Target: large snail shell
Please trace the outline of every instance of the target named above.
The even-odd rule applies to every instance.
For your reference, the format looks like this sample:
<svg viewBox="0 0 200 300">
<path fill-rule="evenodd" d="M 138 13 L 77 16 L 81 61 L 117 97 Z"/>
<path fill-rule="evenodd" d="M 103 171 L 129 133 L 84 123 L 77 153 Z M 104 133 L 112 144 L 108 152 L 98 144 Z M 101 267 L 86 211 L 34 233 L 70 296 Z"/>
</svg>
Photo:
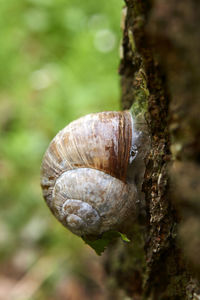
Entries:
<svg viewBox="0 0 200 300">
<path fill-rule="evenodd" d="M 57 134 L 50 144 L 44 156 L 42 165 L 41 176 L 41 184 L 43 191 L 43 195 L 52 212 L 62 224 L 79 236 L 92 235 L 96 236 L 108 230 L 120 230 L 122 225 L 130 215 L 134 216 L 137 193 L 135 185 L 127 181 L 127 174 L 131 159 L 130 159 L 133 140 L 133 122 L 130 112 L 125 111 L 123 112 L 106 112 L 88 115 L 72 122 Z"/>
</svg>

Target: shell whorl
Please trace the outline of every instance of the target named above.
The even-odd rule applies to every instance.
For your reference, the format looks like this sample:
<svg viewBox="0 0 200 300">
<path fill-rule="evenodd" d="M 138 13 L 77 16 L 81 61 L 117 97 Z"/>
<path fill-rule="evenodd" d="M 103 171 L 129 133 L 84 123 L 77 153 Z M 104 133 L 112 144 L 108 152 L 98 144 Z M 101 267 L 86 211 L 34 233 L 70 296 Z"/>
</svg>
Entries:
<svg viewBox="0 0 200 300">
<path fill-rule="evenodd" d="M 133 195 L 136 196 L 136 190 L 134 185 L 125 184 L 120 180 L 101 171 L 89 168 L 81 168 L 79 169 L 70 170 L 62 174 L 57 181 L 53 193 L 53 201 L 54 213 L 61 222 L 73 232 L 78 235 L 86 235 L 99 234 L 108 230 L 112 227 L 116 229 L 119 228 L 120 224 L 127 219 L 132 211 L 134 203 L 132 200 Z M 73 213 L 73 223 L 71 226 L 71 218 Z"/>
<path fill-rule="evenodd" d="M 120 225 L 119 214 L 122 214 L 124 220 L 128 216 L 134 205 L 132 199 L 136 194 L 136 190 L 133 185 L 127 184 L 126 180 L 132 142 L 132 123 L 131 114 L 127 111 L 122 112 L 107 112 L 88 115 L 72 122 L 57 134 L 50 144 L 44 156 L 41 171 L 41 184 L 43 191 L 43 195 L 48 205 L 56 217 L 67 227 L 73 232 L 79 235 L 101 233 L 108 230 L 113 227 L 116 228 Z"/>
</svg>

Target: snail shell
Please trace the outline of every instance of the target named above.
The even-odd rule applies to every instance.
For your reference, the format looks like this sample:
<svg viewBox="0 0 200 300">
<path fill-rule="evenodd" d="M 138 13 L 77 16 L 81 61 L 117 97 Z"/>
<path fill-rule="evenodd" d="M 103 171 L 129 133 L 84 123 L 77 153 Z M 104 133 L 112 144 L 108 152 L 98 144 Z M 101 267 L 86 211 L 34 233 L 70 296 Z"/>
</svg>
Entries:
<svg viewBox="0 0 200 300">
<path fill-rule="evenodd" d="M 137 189 L 133 179 L 130 175 L 130 167 L 137 154 L 138 149 L 136 143 L 141 133 L 134 133 L 134 124 L 130 111 L 123 112 L 107 112 L 91 114 L 72 122 L 57 134 L 50 144 L 44 156 L 41 171 L 41 184 L 44 197 L 48 206 L 59 221 L 66 227 L 74 233 L 80 236 L 97 236 L 109 230 L 120 230 L 129 218 L 134 218 L 136 213 L 135 205 L 137 197 Z"/>
</svg>

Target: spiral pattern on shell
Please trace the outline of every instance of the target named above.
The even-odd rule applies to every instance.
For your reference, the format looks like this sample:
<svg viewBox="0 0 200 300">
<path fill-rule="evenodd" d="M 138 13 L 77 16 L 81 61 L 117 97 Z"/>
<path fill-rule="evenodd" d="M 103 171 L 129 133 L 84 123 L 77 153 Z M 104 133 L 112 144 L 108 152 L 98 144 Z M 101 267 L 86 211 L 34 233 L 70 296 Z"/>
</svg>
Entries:
<svg viewBox="0 0 200 300">
<path fill-rule="evenodd" d="M 133 140 L 133 122 L 130 112 L 126 111 L 122 112 L 107 112 L 91 114 L 72 122 L 57 134 L 50 144 L 44 156 L 41 171 L 41 184 L 44 197 L 48 206 L 59 221 L 70 230 L 74 233 L 80 236 L 92 235 L 97 236 L 102 233 L 109 230 L 119 230 L 126 221 L 129 216 L 134 216 L 137 193 L 135 185 L 127 181 L 127 174 L 131 159 L 130 159 Z"/>
</svg>

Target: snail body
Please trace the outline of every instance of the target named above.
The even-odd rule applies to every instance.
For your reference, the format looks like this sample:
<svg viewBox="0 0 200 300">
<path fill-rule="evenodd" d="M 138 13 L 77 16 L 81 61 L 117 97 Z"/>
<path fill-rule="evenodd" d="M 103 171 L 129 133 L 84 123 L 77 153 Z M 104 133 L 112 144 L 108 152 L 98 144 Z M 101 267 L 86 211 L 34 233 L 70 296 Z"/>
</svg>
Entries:
<svg viewBox="0 0 200 300">
<path fill-rule="evenodd" d="M 136 202 L 138 198 L 138 186 L 137 182 L 139 177 L 133 167 L 144 158 L 144 153 L 141 149 L 143 140 L 146 138 L 137 127 L 130 112 L 126 111 L 123 112 L 107 112 L 91 114 L 72 122 L 57 134 L 50 144 L 44 156 L 41 171 L 41 185 L 44 197 L 48 206 L 59 221 L 66 227 L 74 233 L 80 236 L 98 236 L 104 232 L 111 230 L 122 230 L 128 219 L 136 217 Z"/>
</svg>

